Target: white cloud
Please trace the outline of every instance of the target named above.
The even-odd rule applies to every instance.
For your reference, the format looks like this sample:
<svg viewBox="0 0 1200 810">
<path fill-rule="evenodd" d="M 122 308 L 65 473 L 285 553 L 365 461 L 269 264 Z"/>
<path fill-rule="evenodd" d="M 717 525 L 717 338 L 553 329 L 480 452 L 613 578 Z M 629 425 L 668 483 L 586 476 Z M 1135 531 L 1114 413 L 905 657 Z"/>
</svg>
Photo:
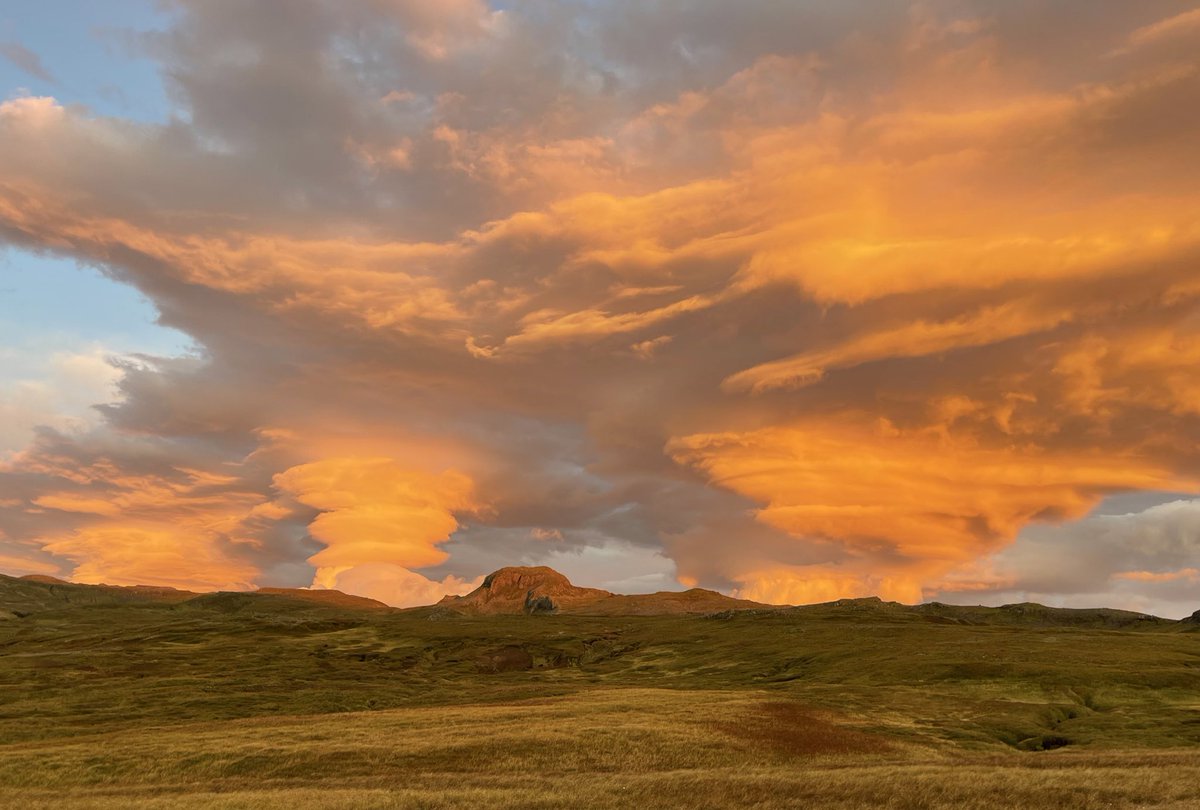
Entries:
<svg viewBox="0 0 1200 810">
<path fill-rule="evenodd" d="M 1068 607 L 1114 607 L 1147 612 L 1178 619 L 1200 608 L 1200 594 L 1194 574 L 1200 555 L 1200 499 L 1178 499 L 1130 512 L 1115 514 L 1096 513 L 1082 520 L 1062 525 L 1037 525 L 1027 528 L 1013 545 L 966 570 L 944 584 L 944 589 L 930 596 L 944 601 L 1002 603 L 1028 601 Z"/>
<path fill-rule="evenodd" d="M 378 600 L 394 607 L 411 607 L 435 604 L 445 595 L 462 595 L 481 585 L 482 577 L 469 581 L 450 576 L 440 581 L 432 580 L 400 566 L 386 563 L 368 563 L 341 570 L 329 577 L 324 584 L 327 588 Z"/>
<path fill-rule="evenodd" d="M 116 400 L 115 386 L 123 373 L 110 362 L 110 353 L 101 346 L 93 346 L 82 351 L 58 350 L 45 355 L 40 347 L 0 348 L 0 363 L 6 371 L 0 373 L 0 458 L 26 447 L 36 427 L 50 427 L 63 432 L 77 432 L 95 425 L 101 420 L 93 406 Z"/>
<path fill-rule="evenodd" d="M 577 586 L 602 588 L 616 593 L 651 593 L 663 590 L 678 590 L 682 587 L 676 578 L 676 564 L 656 549 L 639 547 L 616 541 L 610 541 L 600 545 L 591 545 L 565 550 L 555 549 L 539 562 L 561 572 Z"/>
</svg>

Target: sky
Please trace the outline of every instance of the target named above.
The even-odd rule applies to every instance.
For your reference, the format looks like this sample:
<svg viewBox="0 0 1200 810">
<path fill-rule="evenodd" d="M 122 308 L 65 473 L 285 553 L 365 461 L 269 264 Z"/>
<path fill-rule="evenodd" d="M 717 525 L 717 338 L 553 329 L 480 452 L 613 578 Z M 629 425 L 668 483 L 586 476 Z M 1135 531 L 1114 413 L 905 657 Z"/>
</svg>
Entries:
<svg viewBox="0 0 1200 810">
<path fill-rule="evenodd" d="M 897 601 L 1118 607 L 1180 618 L 1200 606 L 1200 4 L 1170 0 L 840 2 L 568 0 L 489 4 L 481 0 L 113 0 L 13 0 L 0 12 L 0 572 L 207 590 L 278 586 L 336 588 L 408 607 L 466 591 L 501 565 L 551 565 L 579 584 L 630 593 L 698 587 L 789 605 L 872 595 Z"/>
</svg>

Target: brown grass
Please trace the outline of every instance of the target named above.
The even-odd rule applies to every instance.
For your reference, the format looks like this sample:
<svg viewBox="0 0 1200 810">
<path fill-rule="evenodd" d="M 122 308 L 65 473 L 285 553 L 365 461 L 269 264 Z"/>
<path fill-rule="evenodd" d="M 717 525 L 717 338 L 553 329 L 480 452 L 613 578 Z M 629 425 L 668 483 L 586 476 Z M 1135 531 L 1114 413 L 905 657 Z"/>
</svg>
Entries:
<svg viewBox="0 0 1200 810">
<path fill-rule="evenodd" d="M 886 731 L 856 728 L 862 720 L 767 698 L 765 694 L 608 688 L 567 697 L 510 703 L 183 724 L 0 746 L 0 806 L 36 810 L 52 808 L 287 808 L 600 808 L 748 807 L 764 810 L 791 808 L 1019 808 L 1085 810 L 1127 807 L 1200 808 L 1200 750 L 1123 753 L 1047 752 L 976 755 L 889 740 Z"/>
<path fill-rule="evenodd" d="M 822 712 L 796 703 L 775 701 L 768 701 L 760 704 L 751 712 L 735 720 L 714 723 L 715 729 L 734 738 L 746 741 L 789 757 L 805 757 L 862 754 L 884 754 L 894 751 L 895 747 L 880 735 L 865 733 L 833 720 L 829 712 Z"/>
</svg>

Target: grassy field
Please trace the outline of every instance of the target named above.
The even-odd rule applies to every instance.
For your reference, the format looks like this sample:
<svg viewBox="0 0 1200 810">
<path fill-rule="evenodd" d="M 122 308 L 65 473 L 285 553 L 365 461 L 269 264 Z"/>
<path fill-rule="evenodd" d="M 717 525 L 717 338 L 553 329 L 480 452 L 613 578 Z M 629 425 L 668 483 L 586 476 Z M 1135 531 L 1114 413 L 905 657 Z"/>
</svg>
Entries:
<svg viewBox="0 0 1200 810">
<path fill-rule="evenodd" d="M 356 808 L 527 807 L 1028 807 L 1033 808 L 1200 807 L 1200 634 L 1174 623 L 1117 626 L 1100 616 L 1048 620 L 1033 610 L 948 617 L 859 602 L 793 611 L 704 617 L 454 616 L 437 611 L 345 611 L 284 598 L 218 595 L 178 604 L 85 605 L 48 608 L 0 622 L 0 807 Z"/>
</svg>

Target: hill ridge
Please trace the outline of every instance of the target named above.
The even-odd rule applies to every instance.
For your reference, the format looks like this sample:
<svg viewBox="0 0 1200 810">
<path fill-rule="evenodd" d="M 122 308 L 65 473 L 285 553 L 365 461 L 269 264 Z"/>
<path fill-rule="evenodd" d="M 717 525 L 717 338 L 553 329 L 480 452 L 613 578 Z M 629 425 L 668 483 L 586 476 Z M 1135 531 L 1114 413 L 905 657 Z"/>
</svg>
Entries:
<svg viewBox="0 0 1200 810">
<path fill-rule="evenodd" d="M 947 624 L 1046 627 L 1149 628 L 1170 626 L 1186 632 L 1200 632 L 1200 611 L 1178 620 L 1113 608 L 1055 608 L 1028 601 L 995 607 L 945 604 L 935 601 L 910 606 L 873 597 L 846 598 L 813 605 L 791 606 L 769 605 L 731 597 L 703 588 L 645 594 L 616 594 L 602 589 L 574 586 L 566 576 L 548 566 L 508 566 L 490 573 L 476 590 L 461 596 L 448 595 L 434 605 L 406 609 L 444 616 L 534 615 L 629 616 L 694 615 L 721 618 L 766 616 L 817 619 L 828 616 L 854 616 L 866 621 L 919 621 Z M 162 586 L 127 586 L 73 583 L 44 575 L 11 576 L 0 574 L 0 619 L 12 619 L 52 610 L 127 605 L 192 605 L 197 608 L 222 606 L 232 598 L 239 604 L 261 604 L 264 609 L 285 610 L 288 602 L 305 601 L 314 609 L 371 610 L 399 610 L 374 599 L 335 590 L 267 587 L 252 591 L 199 593 Z"/>
</svg>

